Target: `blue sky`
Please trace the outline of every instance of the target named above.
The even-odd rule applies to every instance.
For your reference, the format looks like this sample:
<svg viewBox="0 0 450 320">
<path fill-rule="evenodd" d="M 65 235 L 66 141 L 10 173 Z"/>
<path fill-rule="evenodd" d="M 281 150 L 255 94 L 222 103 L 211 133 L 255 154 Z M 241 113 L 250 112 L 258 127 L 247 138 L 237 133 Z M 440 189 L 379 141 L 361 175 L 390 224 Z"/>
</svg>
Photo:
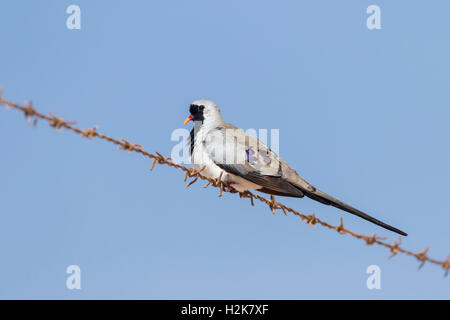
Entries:
<svg viewBox="0 0 450 320">
<path fill-rule="evenodd" d="M 280 129 L 280 153 L 302 176 L 321 189 L 409 233 L 403 241 L 405 248 L 418 252 L 430 245 L 430 256 L 443 260 L 449 253 L 450 198 L 448 192 L 450 153 L 449 147 L 450 87 L 449 1 L 397 1 L 177 1 L 10 1 L 1 1 L 0 35 L 2 40 L 0 82 L 6 98 L 16 101 L 32 100 L 37 110 L 50 111 L 85 128 L 98 124 L 101 132 L 142 144 L 149 151 L 169 155 L 174 144 L 170 139 L 173 130 L 181 127 L 191 102 L 200 98 L 210 98 L 220 105 L 224 119 L 241 128 Z M 247 201 L 228 194 L 219 200 L 216 189 L 202 189 L 199 183 L 186 190 L 182 172 L 160 165 L 150 174 L 151 161 L 101 141 L 90 141 L 67 132 L 58 133 L 41 121 L 36 128 L 27 125 L 20 113 L 1 109 L 0 114 L 1 157 L 0 164 L 0 298 L 63 299 L 123 298 L 152 299 L 192 298 L 339 299 L 450 298 L 449 281 L 438 267 L 427 264 L 419 271 L 415 259 L 400 255 L 388 260 L 389 251 L 319 228 L 313 229 L 291 216 L 273 215 L 262 203 L 250 208 Z M 383 235 L 392 241 L 394 234 L 334 208 L 305 199 L 278 199 L 290 206 L 336 224 L 342 215 L 346 226 L 359 233 Z M 65 270 L 70 264 L 81 267 L 81 290 L 67 290 Z M 81 30 L 66 29 L 66 8 L 73 3 L 81 7 Z M 373 3 L 381 7 L 381 30 L 366 29 L 366 8 Z M 366 267 L 375 264 L 381 268 L 381 290 L 366 289 Z"/>
</svg>

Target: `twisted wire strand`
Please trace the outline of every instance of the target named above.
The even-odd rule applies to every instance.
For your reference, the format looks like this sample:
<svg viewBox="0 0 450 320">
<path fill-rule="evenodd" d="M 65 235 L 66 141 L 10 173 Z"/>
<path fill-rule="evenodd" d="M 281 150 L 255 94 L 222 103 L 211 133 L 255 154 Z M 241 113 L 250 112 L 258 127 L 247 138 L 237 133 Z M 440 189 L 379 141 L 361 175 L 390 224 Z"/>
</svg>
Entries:
<svg viewBox="0 0 450 320">
<path fill-rule="evenodd" d="M 450 267 L 450 255 L 444 260 L 433 259 L 428 256 L 429 247 L 420 252 L 412 252 L 401 247 L 402 238 L 394 239 L 392 244 L 385 241 L 387 238 L 379 237 L 375 233 L 371 236 L 357 233 L 344 227 L 343 220 L 341 217 L 339 225 L 332 225 L 318 218 L 313 214 L 304 214 L 279 202 L 272 196 L 268 199 L 257 194 L 252 193 L 248 191 L 244 192 L 239 192 L 227 186 L 221 179 L 221 175 L 216 178 L 210 178 L 201 174 L 205 167 L 198 170 L 186 167 L 176 163 L 169 157 L 164 156 L 158 152 L 152 153 L 145 151 L 142 145 L 136 143 L 132 143 L 122 138 L 116 139 L 101 133 L 97 131 L 97 125 L 91 128 L 81 129 L 75 127 L 76 121 L 67 121 L 55 115 L 51 112 L 47 115 L 41 113 L 34 109 L 31 103 L 26 101 L 23 106 L 2 97 L 2 91 L 0 87 L 0 105 L 4 105 L 9 110 L 10 108 L 21 111 L 24 115 L 27 122 L 36 126 L 38 119 L 45 120 L 48 124 L 59 132 L 63 129 L 69 130 L 86 138 L 91 139 L 97 138 L 117 145 L 119 149 L 129 152 L 135 152 L 153 160 L 150 170 L 153 170 L 156 164 L 165 165 L 181 170 L 185 173 L 184 181 L 186 182 L 188 178 L 194 178 L 186 185 L 186 189 L 199 180 L 208 181 L 204 187 L 212 186 L 220 189 L 219 196 L 221 198 L 224 192 L 237 193 L 240 198 L 248 198 L 253 207 L 255 199 L 267 205 L 274 216 L 277 211 L 281 211 L 286 215 L 289 213 L 299 217 L 302 221 L 314 227 L 318 225 L 337 232 L 342 235 L 347 234 L 357 239 L 364 240 L 367 245 L 377 245 L 387 248 L 390 252 L 388 259 L 398 254 L 408 255 L 415 258 L 419 263 L 420 270 L 426 262 L 442 267 L 444 270 L 444 277 L 448 275 Z"/>
</svg>

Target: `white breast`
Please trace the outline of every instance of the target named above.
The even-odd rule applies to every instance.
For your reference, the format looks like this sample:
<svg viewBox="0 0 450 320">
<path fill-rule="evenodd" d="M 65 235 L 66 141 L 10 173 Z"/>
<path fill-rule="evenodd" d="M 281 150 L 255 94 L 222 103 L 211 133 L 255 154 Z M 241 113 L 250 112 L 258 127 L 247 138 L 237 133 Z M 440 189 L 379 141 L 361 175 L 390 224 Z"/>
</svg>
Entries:
<svg viewBox="0 0 450 320">
<path fill-rule="evenodd" d="M 215 164 L 204 147 L 203 143 L 204 139 L 204 135 L 206 130 L 199 130 L 195 137 L 194 148 L 191 158 L 192 163 L 197 170 L 200 170 L 204 165 L 205 167 L 201 173 L 206 176 L 210 178 L 218 178 L 222 172 L 221 180 L 232 185 L 233 188 L 240 192 L 253 189 L 260 189 L 260 186 L 238 176 L 228 173 Z"/>
</svg>

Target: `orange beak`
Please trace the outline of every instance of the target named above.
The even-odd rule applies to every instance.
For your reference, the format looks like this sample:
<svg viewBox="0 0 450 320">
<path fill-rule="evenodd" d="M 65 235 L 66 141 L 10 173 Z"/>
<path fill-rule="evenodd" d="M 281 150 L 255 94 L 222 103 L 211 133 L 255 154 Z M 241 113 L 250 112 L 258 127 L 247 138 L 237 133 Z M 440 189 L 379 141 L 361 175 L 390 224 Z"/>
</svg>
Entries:
<svg viewBox="0 0 450 320">
<path fill-rule="evenodd" d="M 194 118 L 193 115 L 188 116 L 185 120 L 184 123 L 185 126 L 188 122 L 189 122 Z"/>
</svg>

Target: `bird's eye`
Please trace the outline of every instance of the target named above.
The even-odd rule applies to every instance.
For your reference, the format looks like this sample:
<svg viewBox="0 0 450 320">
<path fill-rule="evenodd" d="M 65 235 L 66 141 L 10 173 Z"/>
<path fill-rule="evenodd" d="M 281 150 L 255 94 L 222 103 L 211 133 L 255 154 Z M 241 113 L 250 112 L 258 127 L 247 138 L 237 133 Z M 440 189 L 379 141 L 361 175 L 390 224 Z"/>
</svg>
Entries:
<svg viewBox="0 0 450 320">
<path fill-rule="evenodd" d="M 202 111 L 203 111 L 205 107 L 202 105 L 200 107 L 199 105 L 199 110 Z"/>
</svg>

